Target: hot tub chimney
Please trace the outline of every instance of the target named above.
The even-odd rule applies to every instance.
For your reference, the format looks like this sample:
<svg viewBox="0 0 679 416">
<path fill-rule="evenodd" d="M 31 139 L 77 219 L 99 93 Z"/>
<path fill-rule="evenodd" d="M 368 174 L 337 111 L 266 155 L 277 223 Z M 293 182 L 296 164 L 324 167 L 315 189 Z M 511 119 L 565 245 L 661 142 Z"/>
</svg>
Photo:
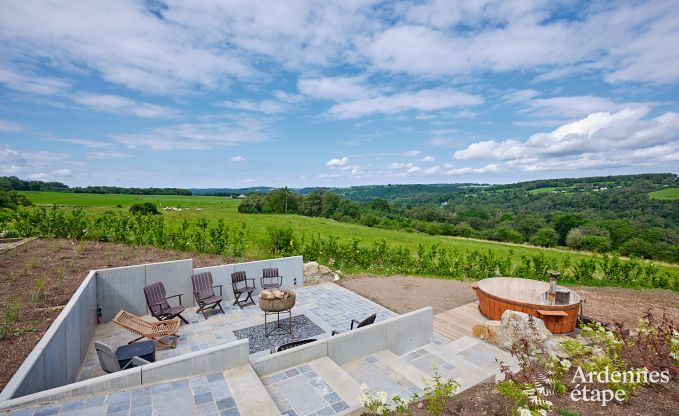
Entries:
<svg viewBox="0 0 679 416">
<path fill-rule="evenodd" d="M 556 299 L 557 285 L 557 278 L 560 274 L 561 273 L 555 270 L 552 270 L 548 272 L 550 275 L 550 282 L 548 294 L 549 303 L 551 304 L 555 304 Z"/>
</svg>

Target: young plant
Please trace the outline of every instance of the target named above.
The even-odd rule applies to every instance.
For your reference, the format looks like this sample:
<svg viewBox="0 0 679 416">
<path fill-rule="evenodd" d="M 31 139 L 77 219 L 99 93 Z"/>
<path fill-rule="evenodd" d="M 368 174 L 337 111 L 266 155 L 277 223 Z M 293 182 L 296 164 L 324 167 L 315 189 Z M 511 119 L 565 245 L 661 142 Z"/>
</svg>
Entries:
<svg viewBox="0 0 679 416">
<path fill-rule="evenodd" d="M 461 388 L 461 380 L 455 380 L 451 379 L 445 380 L 443 378 L 439 373 L 437 368 L 434 368 L 434 373 L 431 384 L 429 382 L 425 383 L 425 387 L 423 393 L 425 403 L 427 409 L 432 415 L 437 416 L 442 415 L 445 410 L 447 401 Z"/>
</svg>

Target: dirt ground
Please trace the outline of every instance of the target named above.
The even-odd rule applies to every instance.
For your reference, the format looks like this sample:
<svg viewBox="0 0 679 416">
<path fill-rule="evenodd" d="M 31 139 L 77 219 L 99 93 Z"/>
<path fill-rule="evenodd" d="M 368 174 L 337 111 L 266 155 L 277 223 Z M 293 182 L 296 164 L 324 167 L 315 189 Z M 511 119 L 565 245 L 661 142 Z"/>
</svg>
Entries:
<svg viewBox="0 0 679 416">
<path fill-rule="evenodd" d="M 571 414 L 586 416 L 624 415 L 629 416 L 660 416 L 677 415 L 676 409 L 679 402 L 679 385 L 675 383 L 639 388 L 633 398 L 625 404 L 609 403 L 604 407 L 598 402 L 572 401 L 569 395 L 555 396 L 547 397 L 554 405 L 552 414 Z M 479 415 L 496 416 L 510 416 L 513 402 L 497 393 L 495 384 L 479 384 L 448 400 L 444 414 L 459 416 L 475 416 Z M 424 416 L 431 415 L 424 404 L 417 403 L 412 406 L 414 416 Z M 566 410 L 572 413 L 557 413 L 561 410 Z"/>
<path fill-rule="evenodd" d="M 234 262 L 239 259 L 223 256 L 192 253 L 145 247 L 133 247 L 120 244 L 56 239 L 38 239 L 6 252 L 0 254 L 0 323 L 4 332 L 4 338 L 0 339 L 0 389 L 3 388 L 71 297 L 90 270 L 95 269 L 189 258 L 193 258 L 195 267 L 200 267 Z"/>
<path fill-rule="evenodd" d="M 433 308 L 434 314 L 439 313 L 476 300 L 476 296 L 470 286 L 470 282 L 451 280 L 405 276 L 394 276 L 354 275 L 342 279 L 338 282 L 343 286 L 391 310 L 400 314 L 429 306 Z"/>
<path fill-rule="evenodd" d="M 469 286 L 471 282 L 464 282 L 455 280 L 437 279 L 406 276 L 392 276 L 388 277 L 367 275 L 354 275 L 340 280 L 341 285 L 398 313 L 403 313 L 431 305 L 435 314 L 477 300 Z M 585 299 L 583 307 L 584 315 L 603 322 L 613 323 L 617 321 L 634 328 L 649 308 L 656 314 L 660 315 L 665 311 L 675 322 L 679 322 L 679 293 L 661 289 L 636 289 L 605 287 L 570 287 Z"/>
</svg>

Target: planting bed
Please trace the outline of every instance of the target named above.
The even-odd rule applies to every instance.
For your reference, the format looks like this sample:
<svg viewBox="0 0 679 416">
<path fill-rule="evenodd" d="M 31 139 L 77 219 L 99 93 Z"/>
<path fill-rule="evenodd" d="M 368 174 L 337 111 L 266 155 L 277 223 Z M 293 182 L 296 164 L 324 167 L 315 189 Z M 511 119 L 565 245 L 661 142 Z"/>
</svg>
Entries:
<svg viewBox="0 0 679 416">
<path fill-rule="evenodd" d="M 37 239 L 0 255 L 0 323 L 5 329 L 5 338 L 0 340 L 0 387 L 3 388 L 77 289 L 90 270 L 111 267 L 125 266 L 135 264 L 193 258 L 195 268 L 237 261 L 233 258 L 144 247 L 135 247 L 119 244 L 57 239 Z"/>
</svg>

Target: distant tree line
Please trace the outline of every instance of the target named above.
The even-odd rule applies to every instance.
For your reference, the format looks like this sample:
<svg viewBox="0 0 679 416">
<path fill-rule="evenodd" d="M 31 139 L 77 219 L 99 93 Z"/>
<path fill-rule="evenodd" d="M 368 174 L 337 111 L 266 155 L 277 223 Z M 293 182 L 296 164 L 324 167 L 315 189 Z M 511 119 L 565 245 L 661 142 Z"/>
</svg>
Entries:
<svg viewBox="0 0 679 416">
<path fill-rule="evenodd" d="M 110 194 L 160 195 L 192 195 L 191 190 L 178 188 L 134 188 L 106 186 L 71 187 L 59 182 L 49 182 L 29 180 L 23 180 L 12 176 L 10 177 L 0 177 L 0 190 L 29 191 L 51 191 L 81 193 Z"/>
<path fill-rule="evenodd" d="M 304 196 L 285 188 L 266 193 L 251 193 L 239 204 L 238 211 L 244 213 L 284 213 L 327 218 L 387 229 L 418 231 L 433 235 L 457 236 L 548 247 L 564 246 L 577 250 L 586 250 L 601 253 L 613 252 L 628 256 L 679 262 L 679 201 L 666 201 L 650 199 L 647 192 L 666 186 L 679 186 L 676 174 L 649 174 L 618 177 L 597 178 L 591 181 L 558 180 L 540 181 L 546 186 L 583 186 L 583 192 L 563 193 L 529 193 L 530 185 L 519 184 L 512 187 L 470 188 L 449 193 L 444 202 L 430 203 L 431 198 L 441 198 L 437 190 L 430 195 L 420 193 L 420 205 L 400 200 L 390 201 L 380 197 L 364 202 L 351 201 L 327 190 L 317 189 Z M 595 192 L 585 185 L 604 181 L 610 184 L 605 191 Z"/>
</svg>

